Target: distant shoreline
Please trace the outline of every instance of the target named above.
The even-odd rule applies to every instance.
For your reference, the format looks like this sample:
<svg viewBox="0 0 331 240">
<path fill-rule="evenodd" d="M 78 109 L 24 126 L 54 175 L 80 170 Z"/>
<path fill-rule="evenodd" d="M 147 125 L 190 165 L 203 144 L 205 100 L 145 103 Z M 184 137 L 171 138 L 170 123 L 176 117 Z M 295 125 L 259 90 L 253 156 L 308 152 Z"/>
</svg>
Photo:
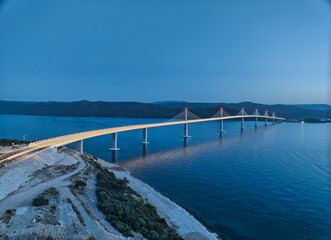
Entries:
<svg viewBox="0 0 331 240">
<path fill-rule="evenodd" d="M 287 119 L 307 119 L 311 118 L 320 119 L 327 119 L 331 118 L 331 106 L 326 104 L 310 104 L 298 105 L 272 104 L 274 105 L 250 102 L 230 103 L 201 103 L 179 102 L 156 102 L 152 103 L 132 102 L 124 102 L 86 101 L 88 100 L 69 102 L 32 102 L 10 101 L 0 100 L 0 114 L 15 115 L 53 116 L 62 117 L 111 117 L 120 118 L 171 119 L 186 108 L 196 115 L 202 118 L 209 118 L 218 112 L 221 106 L 230 115 L 237 115 L 239 111 L 243 108 L 248 114 L 252 114 L 257 108 L 261 115 L 267 111 L 271 116 L 274 111 L 276 116 L 283 117 Z"/>
</svg>

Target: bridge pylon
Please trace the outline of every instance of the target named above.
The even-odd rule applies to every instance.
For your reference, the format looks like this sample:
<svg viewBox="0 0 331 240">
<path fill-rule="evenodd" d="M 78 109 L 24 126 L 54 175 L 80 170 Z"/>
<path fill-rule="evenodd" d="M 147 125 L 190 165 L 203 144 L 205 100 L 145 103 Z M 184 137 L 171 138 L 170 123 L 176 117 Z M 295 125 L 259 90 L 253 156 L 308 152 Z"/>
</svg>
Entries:
<svg viewBox="0 0 331 240">
<path fill-rule="evenodd" d="M 255 128 L 259 127 L 258 126 L 258 116 L 260 115 L 257 108 L 256 110 L 255 108 L 255 113 L 254 111 L 253 115 L 256 115 L 255 122 Z"/>
<path fill-rule="evenodd" d="M 273 118 L 272 123 L 275 124 L 275 116 L 276 118 L 275 113 L 274 111 L 272 115 Z"/>
<path fill-rule="evenodd" d="M 269 116 L 268 113 L 268 111 L 266 110 L 264 115 L 262 116 Z M 267 126 L 267 118 L 265 118 L 265 126 Z"/>
<path fill-rule="evenodd" d="M 227 116 L 228 116 L 230 115 L 226 112 L 225 112 L 223 107 L 220 107 L 220 110 L 211 117 L 213 118 L 217 118 L 222 117 L 220 118 Z M 223 123 L 223 119 L 221 119 L 220 122 L 220 130 L 217 131 L 220 132 L 221 137 L 224 131 Z"/>
<path fill-rule="evenodd" d="M 182 136 L 181 137 L 186 139 L 192 137 L 188 135 L 188 124 L 186 123 L 184 125 L 184 135 Z M 189 109 L 185 108 L 185 113 L 184 118 L 185 116 L 185 123 L 186 121 L 187 123 L 187 118 L 188 114 L 187 116 L 188 110 Z"/>
<path fill-rule="evenodd" d="M 238 116 L 243 116 L 248 114 L 244 111 L 244 107 L 242 107 L 240 111 L 237 115 Z M 241 131 L 243 131 L 244 127 L 244 117 L 242 117 L 241 120 Z"/>
<path fill-rule="evenodd" d="M 219 130 L 221 137 L 223 134 L 224 130 L 223 123 L 223 119 L 221 119 L 220 122 L 220 130 Z M 224 111 L 222 106 L 220 109 L 220 117 L 223 117 L 223 111 Z"/>
</svg>

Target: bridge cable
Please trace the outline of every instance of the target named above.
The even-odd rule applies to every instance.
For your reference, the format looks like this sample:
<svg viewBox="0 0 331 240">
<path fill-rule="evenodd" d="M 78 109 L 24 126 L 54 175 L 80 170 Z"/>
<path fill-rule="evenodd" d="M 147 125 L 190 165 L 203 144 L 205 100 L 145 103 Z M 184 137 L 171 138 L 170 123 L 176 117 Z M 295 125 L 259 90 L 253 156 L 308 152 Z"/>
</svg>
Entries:
<svg viewBox="0 0 331 240">
<path fill-rule="evenodd" d="M 243 107 L 236 115 L 236 116 L 247 115 L 248 115 L 245 111 Z"/>
<path fill-rule="evenodd" d="M 201 117 L 200 117 L 188 110 L 187 111 L 187 120 L 201 119 Z M 178 120 L 176 119 L 181 120 L 185 120 L 185 110 L 181 112 L 170 119 L 171 120 L 176 120 L 174 119 Z"/>
<path fill-rule="evenodd" d="M 212 117 L 213 118 L 223 117 L 230 116 L 224 109 L 219 109 L 221 110 L 217 110 L 219 111 L 215 113 Z"/>
</svg>

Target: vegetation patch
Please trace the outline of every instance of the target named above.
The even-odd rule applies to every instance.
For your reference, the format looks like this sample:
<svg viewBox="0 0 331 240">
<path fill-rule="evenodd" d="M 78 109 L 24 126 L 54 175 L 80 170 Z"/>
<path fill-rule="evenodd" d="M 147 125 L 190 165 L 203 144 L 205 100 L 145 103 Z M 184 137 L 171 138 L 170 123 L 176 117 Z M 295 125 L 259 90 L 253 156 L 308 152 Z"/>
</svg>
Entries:
<svg viewBox="0 0 331 240">
<path fill-rule="evenodd" d="M 72 208 L 76 214 L 80 222 L 84 225 L 85 225 L 84 220 L 84 219 L 79 211 L 76 206 L 75 206 L 70 198 L 67 198 L 67 201 L 71 204 Z"/>
<path fill-rule="evenodd" d="M 59 196 L 59 193 L 57 189 L 53 187 L 52 187 L 48 189 L 45 191 L 44 191 L 42 195 L 44 196 L 48 195 Z"/>
<path fill-rule="evenodd" d="M 85 182 L 81 180 L 77 180 L 75 183 L 75 187 L 79 189 L 81 189 L 85 187 L 87 185 L 86 182 Z"/>
<path fill-rule="evenodd" d="M 116 178 L 114 174 L 106 169 L 104 169 L 97 174 L 97 187 L 98 207 L 100 211 L 106 215 L 106 219 L 118 230 L 124 235 L 128 237 L 133 236 L 132 231 L 142 234 L 146 238 L 152 240 L 173 240 L 182 239 L 175 231 L 175 230 L 168 225 L 165 220 L 158 215 L 156 208 L 146 201 L 136 192 L 127 186 L 129 180 Z"/>
<path fill-rule="evenodd" d="M 49 200 L 41 195 L 39 195 L 35 198 L 34 198 L 32 202 L 33 206 L 42 206 L 47 205 L 49 204 Z"/>
<path fill-rule="evenodd" d="M 85 153 L 81 156 L 83 159 L 84 160 L 94 167 L 95 169 L 102 170 L 102 166 L 97 162 L 97 158 L 93 156 L 93 157 L 88 155 L 88 154 Z"/>
<path fill-rule="evenodd" d="M 0 221 L 1 220 L 5 223 L 9 223 L 9 222 L 11 218 L 11 217 L 15 215 L 16 209 L 7 209 L 5 213 L 1 219 L 0 217 Z"/>
</svg>

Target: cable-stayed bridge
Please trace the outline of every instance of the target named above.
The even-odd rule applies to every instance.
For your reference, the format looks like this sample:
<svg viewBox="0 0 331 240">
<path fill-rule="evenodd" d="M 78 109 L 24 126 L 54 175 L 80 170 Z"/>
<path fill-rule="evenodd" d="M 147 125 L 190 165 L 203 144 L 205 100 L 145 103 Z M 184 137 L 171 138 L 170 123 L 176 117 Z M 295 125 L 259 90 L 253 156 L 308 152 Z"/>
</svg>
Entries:
<svg viewBox="0 0 331 240">
<path fill-rule="evenodd" d="M 265 119 L 265 126 L 270 120 L 273 124 L 283 122 L 285 118 L 276 117 L 274 112 L 270 117 L 267 111 L 262 115 L 260 115 L 257 108 L 253 114 L 247 114 L 243 107 L 237 115 L 231 116 L 225 112 L 223 108 L 221 107 L 218 112 L 214 114 L 211 118 L 200 118 L 195 114 L 190 112 L 187 108 L 182 112 L 175 116 L 170 121 L 159 123 L 155 123 L 134 125 L 110 128 L 89 131 L 71 134 L 42 140 L 31 143 L 25 148 L 16 153 L 4 158 L 0 159 L 0 163 L 5 163 L 19 157 L 41 149 L 51 148 L 55 148 L 73 143 L 76 143 L 76 149 L 81 153 L 83 153 L 83 140 L 104 135 L 112 135 L 112 147 L 108 150 L 115 151 L 120 150 L 117 146 L 117 134 L 121 132 L 143 129 L 143 139 L 142 144 L 148 144 L 147 131 L 150 128 L 163 127 L 177 125 L 184 125 L 184 135 L 180 136 L 185 139 L 189 138 L 188 131 L 188 125 L 195 123 L 213 121 L 220 121 L 220 127 L 219 131 L 221 135 L 224 133 L 223 120 L 237 119 L 241 119 L 241 129 L 243 132 L 244 126 L 244 118 L 251 118 L 255 119 L 255 127 L 258 127 L 258 123 L 259 119 Z"/>
</svg>

